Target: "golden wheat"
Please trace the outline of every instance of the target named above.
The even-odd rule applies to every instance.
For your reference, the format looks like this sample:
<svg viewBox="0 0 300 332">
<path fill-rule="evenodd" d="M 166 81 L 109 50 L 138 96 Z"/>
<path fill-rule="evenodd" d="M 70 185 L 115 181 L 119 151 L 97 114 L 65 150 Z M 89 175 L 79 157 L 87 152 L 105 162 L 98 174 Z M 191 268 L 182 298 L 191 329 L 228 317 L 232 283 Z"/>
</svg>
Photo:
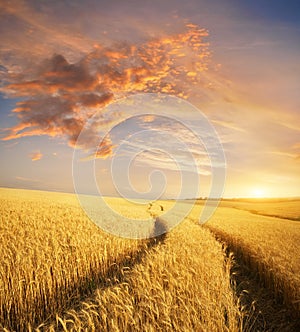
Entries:
<svg viewBox="0 0 300 332">
<path fill-rule="evenodd" d="M 278 199 L 254 199 L 232 200 L 225 200 L 221 202 L 221 206 L 244 210 L 248 211 L 254 214 L 258 214 L 268 216 L 278 217 L 278 218 L 295 220 L 300 221 L 300 200 L 296 198 Z"/>
<path fill-rule="evenodd" d="M 1 248 L 0 259 L 0 328 L 10 331 L 28 331 L 32 330 L 55 331 L 59 330 L 114 331 L 136 330 L 155 331 L 193 330 L 206 331 L 238 331 L 240 321 L 237 302 L 230 288 L 230 262 L 225 260 L 222 247 L 207 230 L 202 229 L 187 220 L 172 232 L 156 239 L 142 240 L 133 240 L 118 238 L 103 232 L 90 221 L 80 207 L 75 195 L 0 189 L 1 220 L 0 225 Z M 131 206 L 126 211 L 128 217 L 135 217 L 138 212 L 145 216 L 145 205 L 133 210 Z M 110 204 L 115 205 L 116 209 L 126 210 L 126 202 L 111 200 Z M 151 207 L 153 215 L 157 215 L 161 205 Z"/>
<path fill-rule="evenodd" d="M 57 317 L 57 323 L 51 325 L 50 330 L 54 331 L 59 327 L 67 331 L 84 331 L 87 327 L 89 331 L 230 331 L 239 331 L 239 314 L 237 305 L 232 294 L 229 282 L 229 264 L 224 263 L 224 258 L 221 245 L 217 244 L 209 232 L 189 222 L 185 222 L 162 239 L 157 240 L 156 244 L 147 248 L 147 252 L 135 266 L 130 270 L 125 269 L 121 282 L 114 283 L 109 287 L 99 287 L 91 298 L 82 302 L 77 309 L 71 309 L 65 315 Z"/>
<path fill-rule="evenodd" d="M 228 245 L 233 249 L 236 254 L 240 255 L 246 264 L 255 272 L 257 272 L 263 284 L 274 292 L 277 298 L 283 300 L 286 305 L 291 308 L 296 316 L 300 316 L 300 222 L 257 215 L 244 211 L 228 208 L 221 207 L 206 225 L 211 230 Z"/>
</svg>

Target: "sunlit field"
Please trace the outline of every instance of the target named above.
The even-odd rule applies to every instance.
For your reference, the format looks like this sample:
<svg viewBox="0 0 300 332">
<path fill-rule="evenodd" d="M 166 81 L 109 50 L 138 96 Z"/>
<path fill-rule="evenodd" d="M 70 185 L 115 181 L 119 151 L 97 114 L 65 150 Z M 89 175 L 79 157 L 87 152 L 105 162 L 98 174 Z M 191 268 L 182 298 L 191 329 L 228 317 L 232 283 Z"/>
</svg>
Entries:
<svg viewBox="0 0 300 332">
<path fill-rule="evenodd" d="M 300 199 L 290 198 L 285 199 L 254 199 L 232 200 L 226 200 L 222 201 L 221 206 L 231 207 L 232 208 L 246 210 L 254 214 L 277 217 L 283 219 L 288 219 L 293 220 L 300 221 Z"/>
<path fill-rule="evenodd" d="M 251 271 L 251 273 L 257 274 L 257 276 L 263 285 L 274 293 L 276 298 L 283 302 L 286 307 L 290 308 L 297 318 L 300 314 L 300 223 L 296 221 L 286 219 L 282 219 L 251 214 L 245 211 L 235 210 L 224 208 L 219 208 L 215 215 L 205 226 L 215 234 L 218 240 L 222 241 L 241 258 Z M 284 213 L 283 206 L 280 206 L 281 212 Z"/>
<path fill-rule="evenodd" d="M 0 266 L 0 330 L 9 331 L 234 331 L 255 331 L 259 325 L 260 330 L 287 331 L 296 331 L 299 314 L 300 265 L 299 260 L 300 224 L 296 221 L 262 216 L 228 207 L 220 207 L 211 220 L 203 227 L 198 224 L 199 204 L 181 224 L 168 233 L 156 238 L 141 240 L 124 239 L 105 233 L 90 221 L 80 206 L 75 195 L 58 193 L 8 189 L 0 189 L 0 204 L 1 216 L 0 231 L 1 243 Z M 107 198 L 109 205 L 129 218 L 152 217 L 163 222 L 159 217 L 175 203 L 160 201 L 152 204 L 136 206 L 121 199 Z M 249 308 L 243 304 L 243 292 L 250 292 L 249 288 L 239 290 L 246 282 L 237 284 L 233 274 L 238 273 L 240 261 L 257 276 L 257 288 L 267 290 L 262 294 L 253 292 Z M 278 302 L 279 308 L 270 306 L 270 312 L 274 314 L 275 325 L 253 307 L 261 301 L 266 301 L 265 296 L 272 302 Z"/>
</svg>

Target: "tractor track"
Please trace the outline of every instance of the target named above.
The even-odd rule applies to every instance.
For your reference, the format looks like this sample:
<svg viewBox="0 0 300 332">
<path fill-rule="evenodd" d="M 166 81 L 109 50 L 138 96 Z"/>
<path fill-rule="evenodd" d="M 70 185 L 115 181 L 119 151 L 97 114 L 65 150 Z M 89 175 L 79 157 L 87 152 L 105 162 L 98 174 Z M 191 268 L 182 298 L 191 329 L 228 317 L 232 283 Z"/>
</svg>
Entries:
<svg viewBox="0 0 300 332">
<path fill-rule="evenodd" d="M 226 241 L 225 237 L 217 230 L 208 226 L 208 228 L 219 243 L 221 243 L 227 259 L 230 259 L 232 266 L 230 271 L 231 287 L 237 297 L 242 319 L 242 331 L 249 332 L 255 331 L 266 332 L 295 332 L 300 331 L 300 323 L 299 314 L 286 305 L 281 297 L 270 288 L 266 287 L 263 276 L 259 275 L 256 269 L 253 269 L 253 262 L 249 261 L 241 248 L 237 248 Z"/>
</svg>

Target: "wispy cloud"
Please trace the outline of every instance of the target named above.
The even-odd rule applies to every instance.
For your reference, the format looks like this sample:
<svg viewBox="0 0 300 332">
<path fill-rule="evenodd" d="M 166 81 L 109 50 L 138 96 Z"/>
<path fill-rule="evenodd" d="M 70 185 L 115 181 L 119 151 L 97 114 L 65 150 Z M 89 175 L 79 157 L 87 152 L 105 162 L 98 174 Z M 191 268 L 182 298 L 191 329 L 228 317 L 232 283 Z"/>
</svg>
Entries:
<svg viewBox="0 0 300 332">
<path fill-rule="evenodd" d="M 42 181 L 39 180 L 30 178 L 19 176 L 15 176 L 15 179 L 19 181 L 25 182 L 38 183 Z"/>
<path fill-rule="evenodd" d="M 30 157 L 32 161 L 37 161 L 41 159 L 42 159 L 43 155 L 40 151 L 35 151 L 37 152 L 33 152 L 29 154 L 29 158 Z"/>
<path fill-rule="evenodd" d="M 157 150 L 151 150 L 146 150 L 138 155 L 137 160 L 138 165 L 143 166 L 151 166 L 152 168 L 163 169 L 182 172 L 183 171 L 191 172 L 195 172 L 202 175 L 211 175 L 210 165 L 206 157 L 200 158 L 199 155 L 190 155 L 188 151 L 179 151 L 175 152 L 171 157 L 163 151 Z"/>
<path fill-rule="evenodd" d="M 145 116 L 136 122 L 141 131 L 136 135 L 130 135 L 127 139 L 123 139 L 119 144 L 122 148 L 122 154 L 133 157 L 137 166 L 150 167 L 157 169 L 163 169 L 175 171 L 183 171 L 192 172 L 204 175 L 209 175 L 211 170 L 211 161 L 204 145 L 190 128 L 187 128 L 182 124 L 171 119 L 154 116 L 147 116 L 145 122 Z"/>
<path fill-rule="evenodd" d="M 231 121 L 217 120 L 212 120 L 212 122 L 218 125 L 222 126 L 226 128 L 231 129 L 235 131 L 245 132 L 245 129 L 238 126 L 238 125 Z"/>
</svg>

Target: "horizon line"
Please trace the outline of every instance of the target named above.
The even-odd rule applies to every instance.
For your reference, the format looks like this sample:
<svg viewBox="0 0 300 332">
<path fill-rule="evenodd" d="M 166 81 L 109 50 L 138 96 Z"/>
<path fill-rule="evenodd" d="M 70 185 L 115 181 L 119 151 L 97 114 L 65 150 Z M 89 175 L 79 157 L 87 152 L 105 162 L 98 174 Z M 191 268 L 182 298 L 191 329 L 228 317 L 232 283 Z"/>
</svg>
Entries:
<svg viewBox="0 0 300 332">
<path fill-rule="evenodd" d="M 219 197 L 221 198 L 215 197 L 200 197 L 192 198 L 194 197 L 187 198 L 189 197 L 181 198 L 165 198 L 153 199 L 153 201 L 160 200 L 176 200 L 180 201 L 189 200 L 204 200 L 202 201 L 209 200 L 246 200 L 248 199 L 260 201 L 265 200 L 283 199 L 296 200 L 300 199 L 300 193 L 299 196 L 268 196 L 264 197 L 244 196 L 233 196 Z M 0 184 L 0 189 L 24 190 L 56 193 L 67 194 L 80 195 L 97 196 L 114 198 L 133 199 L 142 199 L 139 197 L 127 197 L 108 195 L 99 195 L 99 193 L 77 193 L 74 191 L 64 191 L 57 189 L 38 189 L 17 187 L 1 186 Z M 151 200 L 151 198 L 146 198 L 143 200 Z"/>
</svg>

